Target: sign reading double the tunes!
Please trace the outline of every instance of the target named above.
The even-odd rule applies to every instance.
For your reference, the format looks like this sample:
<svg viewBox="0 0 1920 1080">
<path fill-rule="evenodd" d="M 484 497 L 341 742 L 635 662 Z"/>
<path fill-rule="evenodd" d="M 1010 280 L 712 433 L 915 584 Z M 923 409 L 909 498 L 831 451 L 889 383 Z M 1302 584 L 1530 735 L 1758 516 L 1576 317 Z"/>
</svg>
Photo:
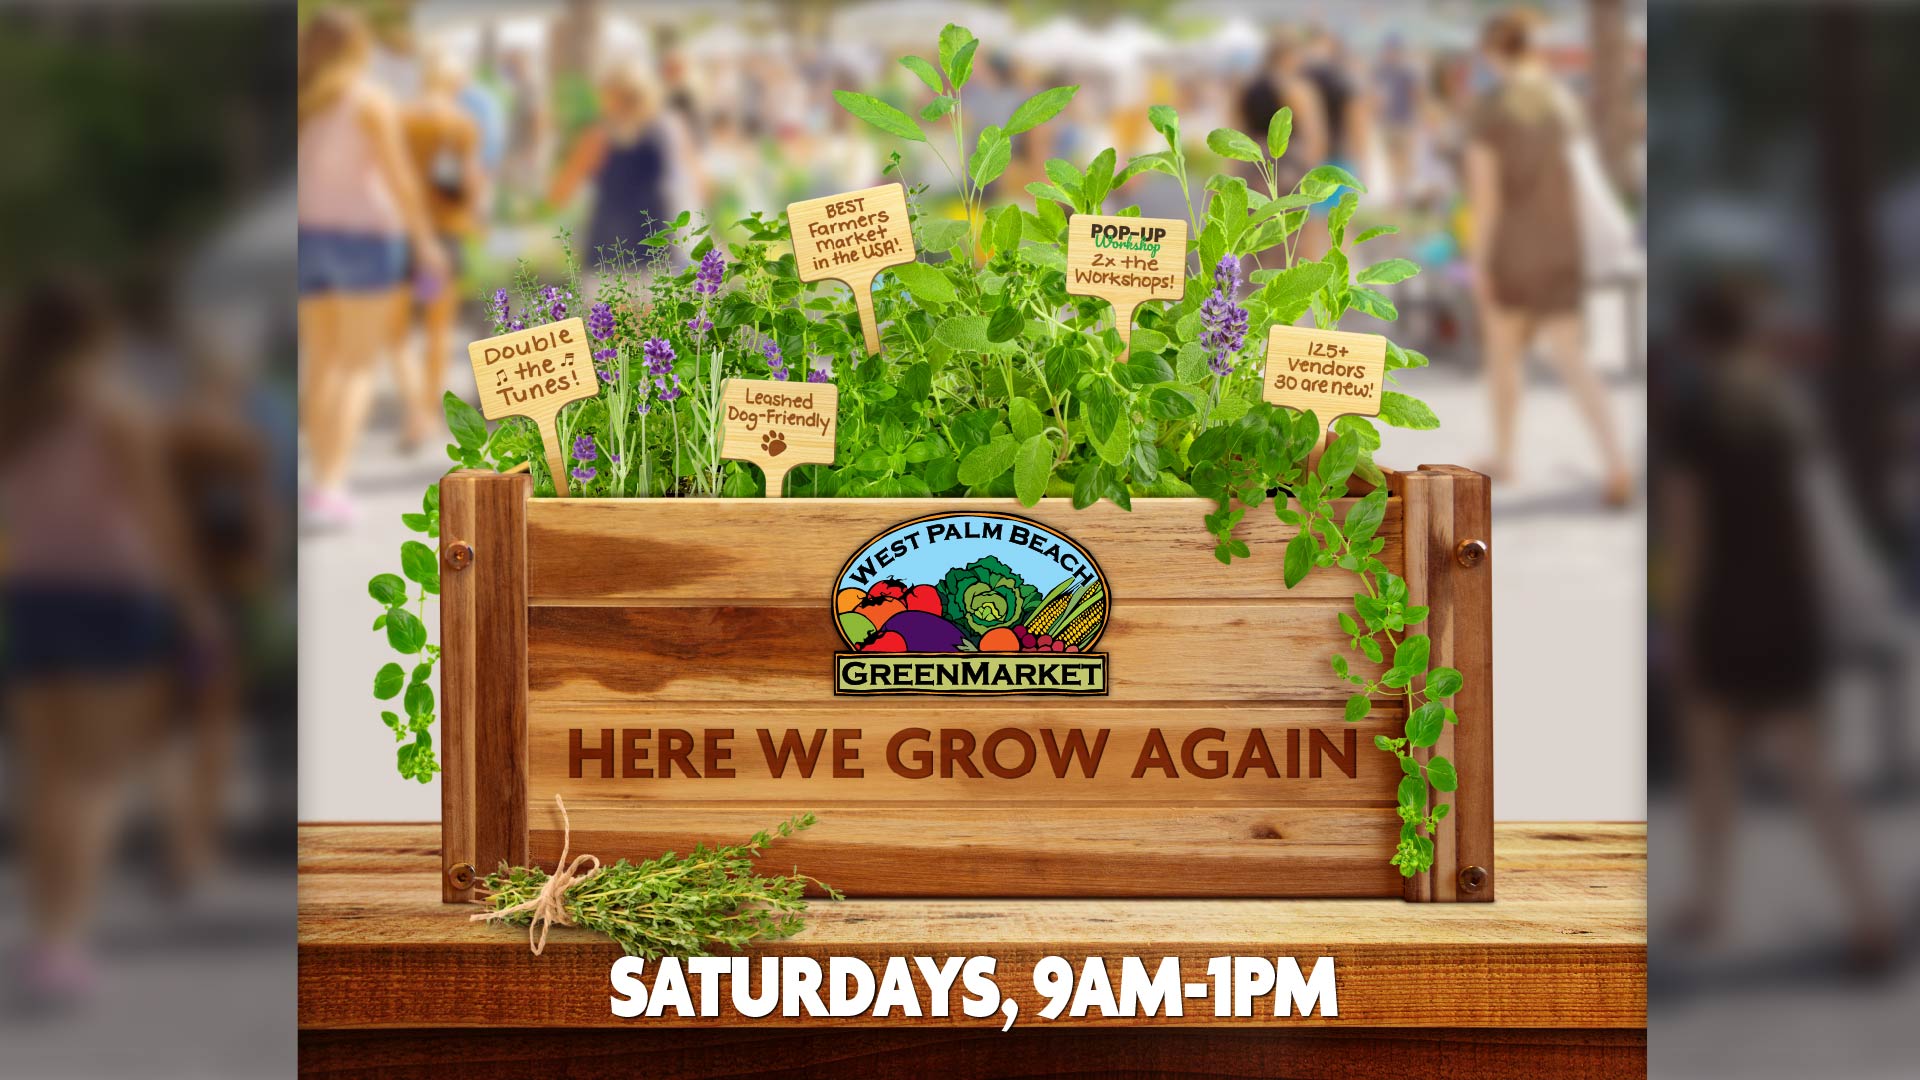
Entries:
<svg viewBox="0 0 1920 1080">
<path fill-rule="evenodd" d="M 1180 300 L 1184 294 L 1187 224 L 1184 220 L 1079 214 L 1068 219 L 1067 294 L 1104 298 L 1114 306 L 1115 322 L 1125 350 L 1130 346 L 1132 316 L 1136 307 L 1145 300 Z"/>
<path fill-rule="evenodd" d="M 599 384 L 592 365 L 590 348 L 584 321 L 576 317 L 469 343 L 469 352 L 483 416 L 491 420 L 518 415 L 533 419 L 542 437 L 545 458 L 558 495 L 568 493 L 564 447 L 560 447 L 555 419 L 562 406 L 574 400 L 596 396 Z"/>
<path fill-rule="evenodd" d="M 1342 415 L 1376 416 L 1380 413 L 1384 374 L 1386 339 L 1379 335 L 1276 325 L 1270 330 L 1263 382 L 1263 398 L 1269 403 L 1315 413 L 1323 425 Z"/>
<path fill-rule="evenodd" d="M 872 297 L 872 280 L 882 269 L 914 260 L 916 256 L 903 185 L 895 183 L 789 204 L 788 214 L 797 272 L 801 281 L 838 280 L 850 286 L 862 325 L 867 353 L 879 353 L 880 341 Z"/>
</svg>

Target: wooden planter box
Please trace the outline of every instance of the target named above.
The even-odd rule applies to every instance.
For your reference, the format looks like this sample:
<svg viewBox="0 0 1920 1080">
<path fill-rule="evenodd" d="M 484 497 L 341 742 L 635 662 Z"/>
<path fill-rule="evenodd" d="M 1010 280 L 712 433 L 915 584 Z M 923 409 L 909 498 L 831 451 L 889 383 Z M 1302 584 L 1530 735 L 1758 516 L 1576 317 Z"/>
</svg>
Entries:
<svg viewBox="0 0 1920 1080">
<path fill-rule="evenodd" d="M 1201 499 L 1138 499 L 1129 513 L 1105 502 L 1081 511 L 1056 498 L 1025 509 L 1012 500 L 533 500 L 528 476 L 460 471 L 441 481 L 443 898 L 471 900 L 475 878 L 504 863 L 554 865 L 563 843 L 556 793 L 572 816 L 572 850 L 611 860 L 740 839 L 802 810 L 819 814 L 819 826 L 772 849 L 768 865 L 797 868 L 857 896 L 1386 897 L 1426 900 L 1493 900 L 1491 576 L 1487 478 L 1460 468 L 1428 466 L 1391 476 L 1382 558 L 1408 580 L 1412 603 L 1429 605 L 1433 663 L 1460 669 L 1459 722 L 1434 749 L 1455 761 L 1464 780 L 1438 838 L 1434 872 L 1404 880 L 1386 862 L 1397 841 L 1396 762 L 1370 745 L 1374 734 L 1400 735 L 1405 711 L 1383 701 L 1359 725 L 1341 720 L 1346 687 L 1328 668 L 1355 579 L 1342 571 L 1317 571 L 1292 591 L 1281 583 L 1282 550 L 1294 531 L 1260 508 L 1241 529 L 1255 556 L 1228 568 L 1213 559 Z M 1108 660 L 1104 695 L 836 695 L 834 591 L 850 555 L 899 524 L 939 512 L 1015 514 L 1070 539 L 1099 562 L 1112 604 L 1099 650 Z M 1018 775 L 907 776 L 887 764 L 889 742 L 978 761 L 994 731 L 1017 747 L 1074 731 L 1108 740 L 1094 776 L 1042 766 Z M 760 733 L 822 744 L 812 775 L 771 775 Z M 1156 731 L 1176 766 L 1132 774 Z M 1259 729 L 1273 763 L 1246 760 L 1252 730 Z"/>
</svg>

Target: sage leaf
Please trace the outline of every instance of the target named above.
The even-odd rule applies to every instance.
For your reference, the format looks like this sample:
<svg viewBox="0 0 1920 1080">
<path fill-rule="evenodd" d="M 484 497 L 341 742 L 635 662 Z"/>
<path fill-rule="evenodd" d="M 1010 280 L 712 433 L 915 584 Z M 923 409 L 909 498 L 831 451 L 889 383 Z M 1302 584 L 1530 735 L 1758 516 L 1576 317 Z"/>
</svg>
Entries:
<svg viewBox="0 0 1920 1080">
<path fill-rule="evenodd" d="M 1012 435 L 999 435 L 987 444 L 976 448 L 967 454 L 961 463 L 958 474 L 959 481 L 970 487 L 982 486 L 1002 476 L 1013 466 L 1016 454 L 1021 445 Z"/>
<path fill-rule="evenodd" d="M 1008 135 L 1021 133 L 1032 129 L 1057 115 L 1068 105 L 1080 87 L 1073 85 L 1049 88 L 1036 94 L 1016 108 L 1005 126 L 1005 130 Z"/>
<path fill-rule="evenodd" d="M 1043 432 L 1031 436 L 1020 446 L 1014 466 L 1015 493 L 1022 505 L 1030 507 L 1036 504 L 1045 493 L 1054 460 L 1054 450 L 1048 435 Z"/>
<path fill-rule="evenodd" d="M 1215 153 L 1223 157 L 1245 162 L 1257 162 L 1262 160 L 1260 149 L 1248 136 L 1236 130 L 1228 128 L 1216 128 L 1207 135 L 1207 145 Z"/>
<path fill-rule="evenodd" d="M 884 132 L 909 141 L 927 142 L 925 134 L 910 116 L 886 102 L 872 96 L 850 91 L 834 90 L 833 97 L 847 112 Z"/>
</svg>

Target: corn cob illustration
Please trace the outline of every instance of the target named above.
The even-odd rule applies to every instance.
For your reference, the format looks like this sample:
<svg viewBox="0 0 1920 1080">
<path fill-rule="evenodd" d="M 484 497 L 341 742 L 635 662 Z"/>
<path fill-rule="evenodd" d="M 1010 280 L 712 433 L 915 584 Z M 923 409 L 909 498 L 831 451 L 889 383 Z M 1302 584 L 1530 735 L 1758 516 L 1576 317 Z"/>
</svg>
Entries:
<svg viewBox="0 0 1920 1080">
<path fill-rule="evenodd" d="M 1073 600 L 1075 579 L 1069 577 L 1057 585 L 1025 621 L 1028 632 L 1036 635 L 1045 634 L 1052 636 L 1052 629 L 1061 622 L 1068 613 Z"/>
<path fill-rule="evenodd" d="M 1060 631 L 1054 637 L 1065 644 L 1076 647 L 1085 646 L 1096 636 L 1106 617 L 1107 603 L 1104 595 L 1098 595 L 1090 603 L 1076 610 Z"/>
</svg>

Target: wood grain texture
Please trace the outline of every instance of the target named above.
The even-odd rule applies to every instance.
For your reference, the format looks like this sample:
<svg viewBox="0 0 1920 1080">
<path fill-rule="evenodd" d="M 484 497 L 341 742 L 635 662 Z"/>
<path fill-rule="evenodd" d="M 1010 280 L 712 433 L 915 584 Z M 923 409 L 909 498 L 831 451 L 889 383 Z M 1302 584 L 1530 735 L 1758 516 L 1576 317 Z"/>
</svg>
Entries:
<svg viewBox="0 0 1920 1080">
<path fill-rule="evenodd" d="M 1169 1080 L 1396 1080 L 1423 1075 L 1495 1080 L 1626 1080 L 1647 1074 L 1646 1036 L 1643 1031 L 1434 1029 L 1258 1030 L 1164 1028 L 1096 1032 L 1017 1027 L 1013 1032 L 762 1029 L 726 1031 L 635 1030 L 577 1032 L 530 1029 L 452 1033 L 429 1030 L 302 1032 L 299 1049 L 301 1075 L 345 1080 L 362 1077 L 443 1080 L 452 1062 L 467 1080 L 560 1072 L 576 1080 L 629 1080 L 637 1062 L 645 1061 L 648 1080 L 727 1080 L 750 1077 L 778 1080 L 918 1080 L 925 1077 Z"/>
<path fill-rule="evenodd" d="M 1386 339 L 1379 335 L 1280 325 L 1270 328 L 1262 386 L 1264 400 L 1273 404 L 1314 412 L 1320 423 L 1327 424 L 1341 415 L 1375 416 L 1380 413 L 1385 366 Z"/>
<path fill-rule="evenodd" d="M 732 378 L 723 383 L 722 458 L 752 462 L 764 471 L 766 498 L 783 498 L 784 475 L 796 464 L 832 464 L 838 424 L 837 389 L 831 384 L 823 384 Z"/>
<path fill-rule="evenodd" d="M 517 415 L 532 418 L 541 433 L 545 458 L 559 494 L 567 494 L 566 450 L 559 445 L 555 421 L 560 408 L 571 402 L 596 395 L 600 385 L 591 360 L 591 344 L 583 320 L 576 317 L 470 343 L 468 347 L 482 413 L 488 420 Z"/>
<path fill-rule="evenodd" d="M 481 872 L 503 861 L 518 863 L 526 859 L 527 709 L 527 660 L 525 514 L 532 481 L 528 474 L 505 476 L 479 471 L 460 471 L 441 480 L 441 741 L 444 854 L 441 876 L 446 901 L 471 899 L 471 889 L 458 887 L 448 872 L 460 864 L 470 864 Z M 471 564 L 461 568 L 447 554 L 458 543 L 472 550 Z"/>
<path fill-rule="evenodd" d="M 1477 538 L 1491 546 L 1489 481 L 1483 475 L 1454 467 L 1425 467 L 1399 476 L 1410 556 L 1407 563 L 1410 603 L 1430 605 L 1431 665 L 1453 667 L 1462 672 L 1463 688 L 1451 702 L 1460 722 L 1445 729 L 1434 747 L 1414 752 L 1424 761 L 1442 755 L 1454 764 L 1461 778 L 1460 788 L 1449 796 L 1430 790 L 1430 797 L 1450 803 L 1453 809 L 1437 831 L 1433 870 L 1407 881 L 1406 898 L 1412 900 L 1491 902 L 1495 897 L 1492 790 L 1493 746 L 1491 623 L 1492 555 L 1473 566 L 1463 565 L 1457 554 L 1459 543 Z M 1486 870 L 1482 884 L 1472 889 L 1461 880 L 1461 871 L 1472 866 Z"/>
<path fill-rule="evenodd" d="M 1026 1018 L 1040 1003 L 1017 977 L 1041 956 L 1178 955 L 1197 972 L 1211 955 L 1334 955 L 1340 974 L 1340 1016 L 1288 1020 L 1288 1030 L 1310 1027 L 1637 1029 L 1645 1026 L 1645 832 L 1643 824 L 1552 824 L 1499 825 L 1499 905 L 1432 905 L 1411 916 L 1400 900 L 853 900 L 816 904 L 801 935 L 754 952 L 759 955 L 858 956 L 872 963 L 896 954 L 994 955 Z M 542 957 L 530 956 L 523 931 L 468 922 L 465 909 L 440 904 L 433 825 L 306 825 L 300 829 L 299 1014 L 301 1028 L 454 1027 L 632 1027 L 609 1013 L 607 972 L 618 948 L 584 931 L 556 927 Z M 1204 1009 L 1181 1025 L 1273 1028 L 1274 1019 L 1217 1019 Z M 724 1027 L 740 1022 L 734 1016 L 702 1021 L 669 1016 L 647 1027 Z M 811 1022 L 821 1027 L 903 1026 L 904 1020 Z M 920 1025 L 977 1028 L 980 1022 L 959 1018 L 917 1020 Z M 1127 1026 L 1088 1018 L 1054 1025 Z"/>
<path fill-rule="evenodd" d="M 1188 224 L 1185 220 L 1076 214 L 1068 220 L 1067 294 L 1100 297 L 1113 305 L 1115 324 L 1125 349 L 1130 344 L 1132 320 L 1137 305 L 1148 300 L 1180 300 L 1184 293 Z M 1149 242 L 1159 245 L 1156 252 L 1100 245 L 1096 237 L 1106 233 L 1111 241 L 1142 243 L 1141 231 L 1156 229 L 1162 233 Z"/>
<path fill-rule="evenodd" d="M 788 204 L 788 214 L 798 276 L 803 281 L 838 280 L 850 285 L 863 329 L 868 354 L 881 351 L 871 294 L 872 281 L 880 270 L 916 259 L 903 184 L 894 183 Z"/>
<path fill-rule="evenodd" d="M 1201 897 L 1242 896 L 1266 898 L 1398 896 L 1402 879 L 1379 857 L 1397 838 L 1398 820 L 1388 807 L 1109 805 L 1062 806 L 925 801 L 908 808 L 866 804 L 773 803 L 683 806 L 569 800 L 574 850 L 633 860 L 723 837 L 743 838 L 787 818 L 801 805 L 816 809 L 823 824 L 779 846 L 771 864 L 790 867 L 861 898 L 958 896 Z M 543 866 L 557 864 L 564 837 L 552 802 L 531 807 L 530 855 Z"/>
<path fill-rule="evenodd" d="M 1116 601 L 1182 599 L 1247 600 L 1288 598 L 1349 600 L 1355 590 L 1351 575 L 1336 569 L 1315 570 L 1291 591 L 1282 580 L 1283 551 L 1297 530 L 1278 521 L 1266 507 L 1249 514 L 1235 534 L 1248 542 L 1252 556 L 1227 567 L 1217 561 L 1202 521 L 1214 504 L 1202 499 L 1136 499 L 1130 512 L 1105 502 L 1077 511 L 1068 499 L 1044 499 L 1029 509 L 1013 499 L 793 499 L 779 505 L 744 499 L 535 499 L 528 508 L 530 603 L 539 606 L 595 604 L 698 605 L 781 602 L 826 608 L 841 566 L 865 541 L 904 522 L 941 510 L 1008 513 L 1034 520 L 1068 537 L 1099 560 Z M 1388 542 L 1380 557 L 1397 574 L 1403 569 L 1399 499 L 1393 499 L 1378 534 Z"/>
<path fill-rule="evenodd" d="M 824 600 L 816 605 L 767 607 L 750 604 L 700 607 L 534 607 L 529 613 L 530 694 L 537 709 L 563 704 L 615 704 L 643 696 L 653 701 L 792 704 L 832 702 L 831 656 L 844 648 Z M 1327 655 L 1344 641 L 1336 616 L 1341 605 L 1328 601 L 1266 602 L 1131 603 L 1116 591 L 1111 617 L 1098 649 L 1109 656 L 1109 693 L 1104 702 L 1339 702 L 1349 688 L 1328 666 Z"/>
<path fill-rule="evenodd" d="M 847 704 L 796 705 L 777 710 L 745 706 L 648 703 L 534 709 L 529 720 L 530 800 L 535 807 L 595 798 L 684 804 L 717 801 L 804 801 L 816 809 L 840 801 L 891 802 L 1195 803 L 1392 805 L 1401 770 L 1371 746 L 1373 735 L 1400 732 L 1404 717 L 1389 708 L 1348 726 L 1335 706 L 1264 708 L 1177 707 L 1033 708 L 1002 697 L 989 707 L 946 698 L 907 699 L 853 698 Z M 836 770 L 836 745 L 852 752 Z M 663 749 L 686 749 L 663 760 Z"/>
</svg>

